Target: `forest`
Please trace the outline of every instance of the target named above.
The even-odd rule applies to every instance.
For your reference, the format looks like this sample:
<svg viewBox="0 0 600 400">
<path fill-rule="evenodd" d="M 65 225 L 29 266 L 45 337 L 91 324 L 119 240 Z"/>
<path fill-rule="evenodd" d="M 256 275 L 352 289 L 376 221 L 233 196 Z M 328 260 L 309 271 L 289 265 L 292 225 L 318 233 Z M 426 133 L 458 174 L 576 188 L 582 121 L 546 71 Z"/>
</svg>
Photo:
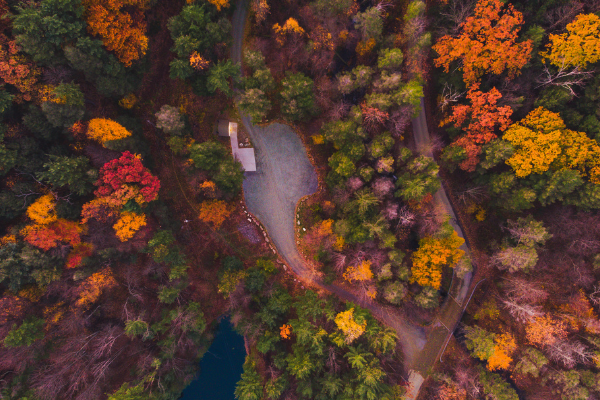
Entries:
<svg viewBox="0 0 600 400">
<path fill-rule="evenodd" d="M 600 2 L 587 0 L 0 0 L 0 399 L 23 400 L 176 400 L 198 374 L 198 363 L 213 341 L 224 316 L 244 339 L 247 358 L 231 399 L 246 400 L 519 400 L 600 400 Z M 317 181 L 317 190 L 291 205 L 290 226 L 279 229 L 252 208 L 252 180 L 269 169 L 292 190 L 296 176 L 260 136 L 263 128 L 287 126 L 303 149 Z M 233 139 L 222 133 L 222 121 L 236 122 L 240 151 L 251 147 L 256 155 L 257 172 L 245 171 Z"/>
</svg>

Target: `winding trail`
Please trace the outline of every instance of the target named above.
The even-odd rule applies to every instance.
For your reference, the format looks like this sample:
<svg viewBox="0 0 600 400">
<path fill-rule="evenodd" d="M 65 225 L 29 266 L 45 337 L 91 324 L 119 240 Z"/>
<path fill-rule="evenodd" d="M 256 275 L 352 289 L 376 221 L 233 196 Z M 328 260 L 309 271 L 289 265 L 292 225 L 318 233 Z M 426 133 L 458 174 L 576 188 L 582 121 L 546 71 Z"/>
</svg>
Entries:
<svg viewBox="0 0 600 400">
<path fill-rule="evenodd" d="M 462 304 L 466 298 L 471 279 L 471 273 L 463 279 L 453 278 L 449 299 L 442 305 L 436 321 L 428 331 L 405 320 L 396 309 L 369 301 L 363 301 L 339 285 L 326 285 L 316 277 L 298 252 L 295 234 L 296 225 L 295 208 L 301 198 L 315 192 L 318 186 L 317 175 L 308 158 L 303 144 L 297 135 L 289 126 L 276 123 L 263 127 L 253 126 L 249 117 L 240 112 L 242 122 L 254 145 L 258 171 L 246 173 L 243 188 L 248 210 L 257 217 L 266 228 L 277 250 L 297 276 L 302 280 L 335 294 L 344 300 L 353 302 L 366 308 L 382 322 L 396 331 L 404 356 L 404 364 L 409 371 L 410 392 L 406 399 L 416 399 L 424 376 L 428 375 L 445 345 L 446 340 L 460 320 L 464 308 Z M 249 0 L 238 0 L 232 21 L 233 31 L 232 61 L 241 65 L 244 33 Z M 430 141 L 425 117 L 423 100 L 421 100 L 421 114 L 412 121 L 417 147 L 427 148 Z M 443 188 L 434 195 L 436 203 L 442 204 L 451 217 L 451 223 L 460 236 L 464 237 L 463 232 L 456 222 L 455 214 Z M 467 245 L 462 245 L 463 250 L 468 253 Z M 430 150 L 425 156 L 433 157 Z"/>
</svg>

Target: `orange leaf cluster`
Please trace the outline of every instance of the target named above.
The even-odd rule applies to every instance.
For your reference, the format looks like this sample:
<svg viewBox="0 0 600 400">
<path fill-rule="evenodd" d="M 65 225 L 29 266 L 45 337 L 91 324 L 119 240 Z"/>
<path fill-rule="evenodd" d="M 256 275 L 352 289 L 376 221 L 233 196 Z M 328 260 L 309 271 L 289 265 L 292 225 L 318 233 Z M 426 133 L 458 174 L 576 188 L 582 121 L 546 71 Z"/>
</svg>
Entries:
<svg viewBox="0 0 600 400">
<path fill-rule="evenodd" d="M 412 258 L 413 266 L 412 271 L 411 282 L 416 282 L 422 286 L 430 286 L 436 289 L 440 289 L 442 274 L 442 268 L 446 265 L 453 267 L 464 255 L 464 251 L 459 248 L 464 242 L 464 239 L 460 238 L 454 230 L 451 236 L 443 238 L 438 238 L 430 236 L 421 239 L 418 250 L 412 254 Z"/>
<path fill-rule="evenodd" d="M 19 319 L 24 309 L 26 301 L 16 296 L 6 293 L 0 299 L 0 326 L 4 325 L 11 319 Z"/>
<path fill-rule="evenodd" d="M 109 267 L 106 267 L 87 278 L 81 285 L 82 290 L 76 303 L 77 306 L 87 309 L 91 305 L 96 302 L 104 290 L 116 286 L 117 283 L 113 276 L 112 271 Z"/>
<path fill-rule="evenodd" d="M 529 343 L 540 346 L 547 345 L 552 345 L 567 335 L 566 326 L 562 321 L 547 315 L 541 317 L 537 317 L 526 325 L 526 336 Z"/>
<path fill-rule="evenodd" d="M 229 6 L 229 0 L 206 0 L 211 4 L 212 4 L 216 7 L 218 11 L 221 11 L 222 8 L 228 8 Z"/>
<path fill-rule="evenodd" d="M 500 74 L 507 70 L 510 78 L 514 77 L 529 59 L 532 48 L 532 40 L 517 43 L 518 34 L 523 21 L 522 14 L 514 9 L 511 4 L 506 5 L 499 0 L 479 0 L 475 8 L 474 15 L 466 19 L 461 25 L 461 34 L 456 38 L 447 35 L 440 38 L 433 48 L 440 56 L 433 61 L 437 67 L 443 66 L 447 73 L 452 62 L 456 60 L 462 60 L 463 79 L 468 86 L 474 83 L 485 73 Z"/>
<path fill-rule="evenodd" d="M 131 212 L 126 211 L 120 214 L 122 215 L 113 227 L 117 236 L 122 243 L 132 238 L 138 230 L 147 224 L 146 220 L 146 216 L 143 214 L 138 214 Z"/>
<path fill-rule="evenodd" d="M 118 123 L 109 119 L 97 118 L 89 121 L 87 133 L 88 137 L 101 143 L 112 140 L 119 140 L 131 136 L 131 133 L 124 127 Z"/>
<path fill-rule="evenodd" d="M 291 325 L 287 324 L 285 324 L 280 327 L 280 336 L 284 339 L 289 339 L 291 334 L 292 329 Z"/>
<path fill-rule="evenodd" d="M 322 49 L 329 50 L 334 50 L 334 44 L 331 33 L 327 31 L 324 27 L 318 26 L 310 33 L 310 39 L 313 43 L 313 50 L 318 51 Z"/>
<path fill-rule="evenodd" d="M 99 197 L 83 205 L 82 210 L 82 223 L 87 223 L 91 219 L 96 219 L 104 222 L 113 217 L 117 216 L 119 213 L 118 211 L 123 205 L 122 201 L 117 200 L 112 197 Z"/>
<path fill-rule="evenodd" d="M 209 200 L 202 202 L 200 208 L 199 217 L 203 222 L 212 224 L 214 228 L 218 229 L 227 218 L 231 215 L 232 211 L 228 206 L 227 203 L 221 200 Z"/>
<path fill-rule="evenodd" d="M 194 51 L 190 56 L 190 64 L 194 69 L 198 71 L 202 71 L 208 69 L 210 62 L 202 57 L 198 52 Z"/>
<path fill-rule="evenodd" d="M 497 102 L 502 96 L 500 92 L 495 88 L 486 93 L 479 91 L 479 83 L 475 83 L 469 89 L 467 96 L 472 105 L 457 105 L 453 107 L 453 114 L 446 120 L 441 123 L 441 126 L 452 122 L 455 127 L 460 128 L 468 121 L 468 125 L 462 129 L 466 133 L 456 140 L 453 144 L 464 148 L 467 153 L 467 158 L 458 166 L 465 171 L 473 172 L 476 166 L 479 162 L 478 156 L 481 152 L 481 145 L 486 144 L 497 137 L 495 131 L 496 127 L 501 131 L 506 130 L 511 122 L 512 109 L 508 106 L 497 107 Z"/>
<path fill-rule="evenodd" d="M 373 277 L 373 273 L 371 268 L 371 264 L 372 264 L 370 260 L 363 260 L 362 262 L 354 266 L 349 266 L 346 270 L 343 275 L 344 279 L 349 282 L 358 281 L 362 281 L 371 280 Z"/>
<path fill-rule="evenodd" d="M 124 108 L 127 109 L 131 109 L 134 107 L 138 100 L 135 94 L 131 93 L 119 100 L 119 105 Z"/>
<path fill-rule="evenodd" d="M 494 353 L 487 361 L 487 368 L 491 371 L 499 369 L 508 369 L 510 364 L 512 361 L 511 354 L 515 351 L 517 347 L 514 336 L 508 332 L 495 337 Z"/>
<path fill-rule="evenodd" d="M 86 10 L 86 20 L 88 24 L 88 33 L 100 36 L 105 47 L 110 51 L 114 51 L 117 58 L 127 67 L 131 66 L 132 62 L 143 56 L 148 48 L 148 39 L 145 35 L 146 27 L 143 11 L 147 4 L 147 0 L 84 0 L 82 3 Z"/>
<path fill-rule="evenodd" d="M 371 51 L 375 48 L 376 44 L 376 40 L 373 38 L 371 38 L 366 41 L 361 41 L 357 44 L 356 48 L 356 52 L 359 57 L 363 57 L 371 53 Z"/>
</svg>

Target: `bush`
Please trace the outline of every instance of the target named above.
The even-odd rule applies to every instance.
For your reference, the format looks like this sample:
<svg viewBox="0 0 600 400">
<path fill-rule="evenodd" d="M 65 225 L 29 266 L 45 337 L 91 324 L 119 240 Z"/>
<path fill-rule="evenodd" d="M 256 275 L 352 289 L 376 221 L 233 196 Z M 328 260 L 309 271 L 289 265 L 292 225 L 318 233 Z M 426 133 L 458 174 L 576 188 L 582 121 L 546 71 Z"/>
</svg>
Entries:
<svg viewBox="0 0 600 400">
<path fill-rule="evenodd" d="M 163 105 L 160 110 L 155 115 L 157 119 L 157 123 L 156 127 L 163 130 L 166 133 L 170 135 L 177 135 L 181 134 L 185 126 L 185 122 L 183 117 L 180 113 L 178 108 L 168 105 Z"/>
<path fill-rule="evenodd" d="M 26 346 L 31 346 L 36 341 L 44 337 L 44 332 L 43 327 L 46 321 L 35 317 L 27 318 L 18 329 L 15 323 L 12 328 L 4 339 L 4 346 L 10 348 Z"/>
</svg>

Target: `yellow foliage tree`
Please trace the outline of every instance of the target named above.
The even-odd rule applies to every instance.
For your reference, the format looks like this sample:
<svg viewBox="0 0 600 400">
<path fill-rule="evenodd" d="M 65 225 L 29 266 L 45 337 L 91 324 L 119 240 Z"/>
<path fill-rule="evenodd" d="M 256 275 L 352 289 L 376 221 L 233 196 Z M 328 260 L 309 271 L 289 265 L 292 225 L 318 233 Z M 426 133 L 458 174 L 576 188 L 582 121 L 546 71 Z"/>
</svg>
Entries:
<svg viewBox="0 0 600 400">
<path fill-rule="evenodd" d="M 495 337 L 494 353 L 487 361 L 487 368 L 491 371 L 499 369 L 508 369 L 512 360 L 511 356 L 517 347 L 514 336 L 508 332 Z"/>
<path fill-rule="evenodd" d="M 203 222 L 212 224 L 217 230 L 227 218 L 231 215 L 232 211 L 227 205 L 226 201 L 218 200 L 211 200 L 209 201 L 205 201 L 201 204 L 200 209 L 199 217 Z"/>
<path fill-rule="evenodd" d="M 273 29 L 276 34 L 276 39 L 279 44 L 282 45 L 285 43 L 285 39 L 286 35 L 291 34 L 304 34 L 305 30 L 301 27 L 296 19 L 290 17 L 284 24 L 285 25 L 281 26 L 277 23 L 273 25 Z"/>
<path fill-rule="evenodd" d="M 412 258 L 413 264 L 411 282 L 416 282 L 422 286 L 430 286 L 435 289 L 439 289 L 441 282 L 443 266 L 448 265 L 452 268 L 463 257 L 464 251 L 458 248 L 464 243 L 464 239 L 460 238 L 454 230 L 450 236 L 439 238 L 431 235 L 420 240 L 418 250 L 412 254 Z"/>
<path fill-rule="evenodd" d="M 550 42 L 547 46 L 547 51 L 540 53 L 543 57 L 550 60 L 551 64 L 560 67 L 574 66 L 576 67 L 585 68 L 588 63 L 594 63 L 600 60 L 600 17 L 594 14 L 581 14 L 576 17 L 574 21 L 568 24 L 566 28 L 568 32 L 559 35 L 551 34 L 549 35 Z"/>
<path fill-rule="evenodd" d="M 104 143 L 111 140 L 119 140 L 131 136 L 131 132 L 118 123 L 109 119 L 97 118 L 89 121 L 87 133 L 88 137 L 101 143 Z"/>
<path fill-rule="evenodd" d="M 146 225 L 146 216 L 143 214 L 138 214 L 131 212 L 126 211 L 122 213 L 121 212 L 121 216 L 117 222 L 113 225 L 116 235 L 122 243 L 132 238 L 138 230 L 142 227 Z"/>
<path fill-rule="evenodd" d="M 568 130 L 558 113 L 554 113 L 542 107 L 538 108 L 532 111 L 522 120 L 512 125 L 504 132 L 503 139 L 511 143 L 515 150 L 512 156 L 505 163 L 512 167 L 516 176 L 522 178 L 534 173 L 542 173 L 550 169 L 557 170 L 565 168 L 578 170 L 585 176 L 589 172 L 593 181 L 598 179 L 596 172 L 600 162 L 600 147 L 596 141 L 588 137 L 585 133 Z"/>
<path fill-rule="evenodd" d="M 345 337 L 345 342 L 349 344 L 359 337 L 364 333 L 367 324 L 364 320 L 360 325 L 354 318 L 354 308 L 351 309 L 337 314 L 334 320 L 337 326 L 343 333 Z"/>
<path fill-rule="evenodd" d="M 369 280 L 373 278 L 373 273 L 371 269 L 371 264 L 372 264 L 370 260 L 363 260 L 362 262 L 354 266 L 349 266 L 346 270 L 343 275 L 344 279 L 349 282 L 358 281 L 364 281 Z"/>
<path fill-rule="evenodd" d="M 82 290 L 76 303 L 77 306 L 87 309 L 92 304 L 97 301 L 104 290 L 117 285 L 117 283 L 113 276 L 111 269 L 107 267 L 93 274 L 84 281 L 81 286 Z"/>
<path fill-rule="evenodd" d="M 56 200 L 50 193 L 39 198 L 27 208 L 27 213 L 28 217 L 36 223 L 42 225 L 49 224 L 57 220 L 57 217 L 55 209 L 56 205 Z"/>
<path fill-rule="evenodd" d="M 201 71 L 205 70 L 209 67 L 210 63 L 210 62 L 201 56 L 198 52 L 194 51 L 190 56 L 190 66 L 195 69 L 199 71 Z"/>
</svg>

